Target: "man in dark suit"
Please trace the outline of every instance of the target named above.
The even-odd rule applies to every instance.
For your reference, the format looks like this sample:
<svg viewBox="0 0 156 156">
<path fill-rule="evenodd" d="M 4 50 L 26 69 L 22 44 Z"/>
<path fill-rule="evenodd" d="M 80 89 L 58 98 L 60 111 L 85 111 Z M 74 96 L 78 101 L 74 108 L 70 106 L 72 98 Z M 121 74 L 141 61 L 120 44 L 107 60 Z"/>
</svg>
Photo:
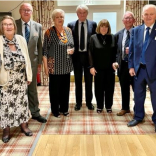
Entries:
<svg viewBox="0 0 156 156">
<path fill-rule="evenodd" d="M 76 10 L 77 16 L 78 16 L 78 20 L 70 23 L 68 25 L 69 28 L 71 28 L 74 40 L 75 51 L 72 57 L 73 59 L 74 70 L 75 82 L 76 89 L 75 90 L 76 96 L 76 100 L 75 111 L 80 110 L 80 109 L 82 105 L 82 82 L 83 72 L 84 70 L 85 89 L 86 106 L 91 110 L 94 110 L 94 107 L 91 102 L 92 102 L 92 75 L 91 75 L 88 67 L 89 67 L 88 51 L 89 45 L 90 36 L 96 33 L 95 31 L 97 26 L 98 25 L 94 22 L 86 19 L 88 14 L 88 7 L 85 5 L 79 5 Z"/>
<path fill-rule="evenodd" d="M 130 76 L 128 66 L 128 54 L 129 40 L 128 35 L 131 36 L 131 32 L 133 27 L 133 25 L 135 21 L 134 15 L 132 12 L 128 11 L 123 15 L 123 20 L 122 18 L 123 23 L 125 26 L 125 28 L 116 33 L 115 36 L 117 43 L 117 57 L 116 61 L 118 62 L 113 63 L 113 66 L 114 70 L 118 68 L 117 73 L 117 74 L 119 78 L 121 88 L 122 102 L 122 106 L 121 110 L 117 113 L 117 116 L 122 116 L 126 114 L 126 113 L 130 113 L 130 85 L 134 86 L 133 85 L 133 77 Z"/>
<path fill-rule="evenodd" d="M 39 104 L 37 90 L 37 83 L 36 79 L 37 73 L 38 68 L 41 66 L 42 62 L 42 25 L 30 19 L 33 11 L 33 9 L 30 3 L 23 3 L 20 8 L 19 13 L 20 11 L 21 18 L 17 20 L 16 19 L 17 30 L 17 34 L 19 34 L 25 37 L 28 45 L 28 49 L 29 55 L 31 62 L 33 77 L 31 84 L 28 87 L 28 92 L 29 108 L 31 112 L 32 118 L 42 123 L 45 123 L 47 120 L 43 117 L 40 114 Z"/>
<path fill-rule="evenodd" d="M 135 126 L 141 122 L 142 122 L 145 115 L 144 103 L 146 96 L 146 85 L 148 84 L 150 90 L 152 106 L 153 106 L 153 110 L 152 121 L 154 122 L 155 126 L 155 132 L 156 130 L 156 21 L 155 23 L 156 17 L 156 6 L 152 5 L 145 5 L 143 8 L 142 19 L 143 17 L 144 24 L 133 29 L 132 32 L 132 36 L 130 41 L 129 54 L 129 72 L 131 76 L 134 76 L 134 98 L 135 102 L 134 115 L 134 119 L 128 123 L 128 127 Z"/>
</svg>

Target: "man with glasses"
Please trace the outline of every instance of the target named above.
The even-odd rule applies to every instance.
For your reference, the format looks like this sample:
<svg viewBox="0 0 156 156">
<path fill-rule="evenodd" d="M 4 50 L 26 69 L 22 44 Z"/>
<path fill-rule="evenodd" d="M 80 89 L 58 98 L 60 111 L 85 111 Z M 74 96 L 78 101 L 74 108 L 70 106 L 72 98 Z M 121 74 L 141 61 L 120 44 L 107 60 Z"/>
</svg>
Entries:
<svg viewBox="0 0 156 156">
<path fill-rule="evenodd" d="M 20 12 L 21 18 L 17 20 L 16 19 L 17 30 L 17 34 L 24 36 L 27 42 L 28 49 L 31 62 L 32 70 L 33 74 L 33 78 L 31 83 L 28 87 L 28 92 L 29 108 L 31 112 L 32 118 L 33 119 L 38 121 L 42 123 L 45 123 L 47 120 L 43 117 L 40 114 L 39 104 L 37 90 L 37 83 L 36 79 L 38 68 L 40 68 L 42 63 L 42 25 L 32 20 L 31 19 L 33 9 L 30 3 L 23 3 L 20 7 L 19 14 Z"/>
<path fill-rule="evenodd" d="M 134 22 L 135 24 L 135 19 L 133 13 L 129 11 L 128 11 L 123 15 L 123 19 L 122 20 L 125 27 L 125 28 L 121 30 L 115 35 L 117 43 L 117 57 L 116 61 L 118 62 L 113 63 L 113 66 L 114 70 L 117 69 L 117 74 L 119 78 L 121 88 L 122 100 L 122 106 L 121 110 L 117 113 L 117 116 L 122 116 L 126 114 L 126 113 L 130 113 L 130 86 L 131 84 L 133 88 L 133 78 L 130 76 L 128 66 L 128 55 L 129 49 L 128 51 L 129 45 L 129 44 L 131 33 L 133 26 Z"/>
</svg>

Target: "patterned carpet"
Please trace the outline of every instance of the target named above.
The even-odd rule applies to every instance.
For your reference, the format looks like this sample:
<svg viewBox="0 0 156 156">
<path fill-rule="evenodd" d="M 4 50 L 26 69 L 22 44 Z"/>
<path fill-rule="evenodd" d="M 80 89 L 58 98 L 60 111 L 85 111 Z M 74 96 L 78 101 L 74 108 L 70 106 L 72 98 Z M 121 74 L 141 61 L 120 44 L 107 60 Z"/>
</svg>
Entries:
<svg viewBox="0 0 156 156">
<path fill-rule="evenodd" d="M 56 118 L 51 115 L 49 100 L 48 87 L 42 86 L 38 87 L 38 91 L 40 103 L 41 114 L 46 117 L 47 117 L 48 121 L 46 124 L 41 124 L 36 121 L 31 119 L 29 123 L 29 126 L 32 131 L 34 135 L 31 137 L 27 137 L 21 132 L 19 127 L 11 129 L 11 139 L 9 143 L 5 144 L 0 140 L 0 156 L 8 156 L 13 155 L 18 156 L 24 156 L 31 155 L 30 150 L 32 151 L 35 145 L 35 141 L 39 133 L 42 134 L 149 134 L 154 133 L 154 128 L 153 124 L 151 120 L 152 109 L 151 105 L 149 91 L 147 94 L 145 105 L 145 110 L 146 114 L 145 118 L 145 122 L 134 127 L 130 128 L 127 127 L 127 122 L 133 118 L 133 104 L 134 106 L 133 98 L 133 94 L 131 91 L 131 113 L 124 115 L 126 116 L 120 117 L 116 116 L 116 113 L 120 110 L 121 106 L 121 101 L 120 88 L 119 83 L 115 83 L 114 103 L 112 108 L 114 113 L 108 114 L 105 109 L 101 114 L 97 114 L 95 109 L 94 111 L 90 111 L 86 108 L 84 99 L 83 101 L 83 105 L 80 111 L 74 111 L 75 102 L 75 98 L 74 93 L 75 92 L 74 83 L 71 83 L 70 100 L 70 106 L 69 110 L 70 116 L 68 117 L 61 116 L 61 118 Z M 94 97 L 92 102 L 96 109 L 96 102 Z M 0 139 L 2 135 L 2 130 L 0 130 Z"/>
</svg>

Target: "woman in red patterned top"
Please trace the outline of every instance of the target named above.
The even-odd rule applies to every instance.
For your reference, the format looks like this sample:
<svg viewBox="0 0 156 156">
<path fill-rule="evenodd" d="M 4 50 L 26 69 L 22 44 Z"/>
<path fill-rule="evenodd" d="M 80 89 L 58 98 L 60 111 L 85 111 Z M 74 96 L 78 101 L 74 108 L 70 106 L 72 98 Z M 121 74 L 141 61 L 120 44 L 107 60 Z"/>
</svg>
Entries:
<svg viewBox="0 0 156 156">
<path fill-rule="evenodd" d="M 52 114 L 56 117 L 60 117 L 60 113 L 61 113 L 65 116 L 69 116 L 68 108 L 69 106 L 69 99 L 70 79 L 70 73 L 73 69 L 73 67 L 71 55 L 73 54 L 74 50 L 74 44 L 72 34 L 70 28 L 66 27 L 63 26 L 64 22 L 64 11 L 60 9 L 55 9 L 52 14 L 52 17 L 54 22 L 54 26 L 53 26 L 46 31 L 44 36 L 43 51 L 43 59 L 45 71 L 46 75 L 49 75 L 49 92 L 51 107 Z"/>
</svg>

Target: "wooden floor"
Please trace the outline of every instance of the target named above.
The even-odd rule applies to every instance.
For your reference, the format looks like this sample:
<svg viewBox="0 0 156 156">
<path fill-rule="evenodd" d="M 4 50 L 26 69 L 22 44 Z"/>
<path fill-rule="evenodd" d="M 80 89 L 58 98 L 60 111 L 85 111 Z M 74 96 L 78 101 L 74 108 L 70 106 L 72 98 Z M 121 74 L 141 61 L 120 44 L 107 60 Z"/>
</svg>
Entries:
<svg viewBox="0 0 156 156">
<path fill-rule="evenodd" d="M 34 151 L 33 156 L 156 156 L 156 135 L 42 135 Z"/>
</svg>

